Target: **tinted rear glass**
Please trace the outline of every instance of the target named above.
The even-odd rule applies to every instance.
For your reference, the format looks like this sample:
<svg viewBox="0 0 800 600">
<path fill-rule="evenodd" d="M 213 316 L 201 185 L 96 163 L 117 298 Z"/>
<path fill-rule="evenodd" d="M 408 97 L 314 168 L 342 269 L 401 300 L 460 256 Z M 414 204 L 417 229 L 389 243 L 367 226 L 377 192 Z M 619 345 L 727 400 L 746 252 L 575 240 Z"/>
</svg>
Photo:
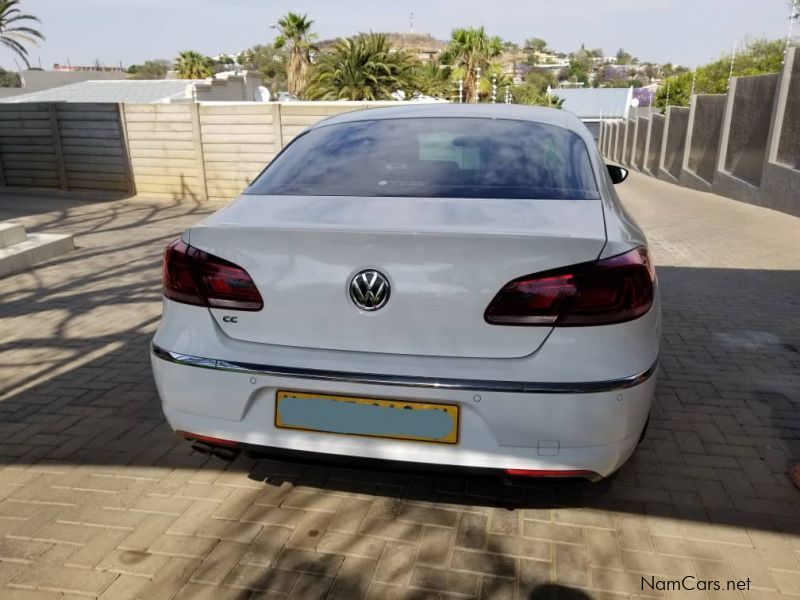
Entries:
<svg viewBox="0 0 800 600">
<path fill-rule="evenodd" d="M 245 193 L 272 195 L 299 195 L 512 198 L 583 200 L 599 198 L 585 143 L 579 136 L 563 128 L 533 122 L 493 119 L 455 118 L 421 118 L 362 121 L 325 126 L 310 131 L 296 139 L 255 181 Z"/>
</svg>

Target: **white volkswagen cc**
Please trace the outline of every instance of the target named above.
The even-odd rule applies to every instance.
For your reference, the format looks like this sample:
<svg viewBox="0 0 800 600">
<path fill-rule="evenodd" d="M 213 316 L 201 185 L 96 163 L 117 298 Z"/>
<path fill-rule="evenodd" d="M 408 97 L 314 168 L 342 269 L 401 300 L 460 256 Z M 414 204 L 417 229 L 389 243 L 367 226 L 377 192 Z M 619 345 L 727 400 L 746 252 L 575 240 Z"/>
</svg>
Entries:
<svg viewBox="0 0 800 600">
<path fill-rule="evenodd" d="M 613 187 L 626 173 L 604 163 L 589 132 L 578 119 L 565 111 L 508 105 L 418 105 L 350 112 L 317 123 L 291 142 L 235 201 L 187 231 L 164 252 L 164 314 L 152 348 L 152 367 L 166 417 L 176 432 L 207 450 L 258 447 L 428 464 L 496 469 L 512 475 L 606 477 L 621 467 L 644 433 L 654 393 L 660 334 L 660 309 L 655 273 L 643 233 L 621 206 Z"/>
</svg>

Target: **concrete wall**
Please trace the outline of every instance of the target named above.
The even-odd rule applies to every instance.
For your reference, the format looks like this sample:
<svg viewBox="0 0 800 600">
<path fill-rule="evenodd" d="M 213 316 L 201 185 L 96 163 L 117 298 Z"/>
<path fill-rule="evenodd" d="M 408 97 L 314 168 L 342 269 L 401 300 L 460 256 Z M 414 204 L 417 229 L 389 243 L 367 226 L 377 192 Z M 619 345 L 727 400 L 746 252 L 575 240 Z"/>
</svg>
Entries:
<svg viewBox="0 0 800 600">
<path fill-rule="evenodd" d="M 616 140 L 615 149 L 614 160 L 619 163 L 622 161 L 622 157 L 624 152 L 625 140 L 625 134 L 627 126 L 627 121 L 623 121 L 618 124 L 616 131 Z"/>
<path fill-rule="evenodd" d="M 685 107 L 670 106 L 667 111 L 662 155 L 659 167 L 659 177 L 667 180 L 678 181 L 683 164 L 686 138 L 688 127 L 689 109 Z"/>
<path fill-rule="evenodd" d="M 697 95 L 693 97 L 690 109 L 689 127 L 687 132 L 685 162 L 683 170 L 679 177 L 683 184 L 700 189 L 710 189 L 713 183 L 717 166 L 719 149 L 724 120 L 727 96 L 721 95 Z"/>
<path fill-rule="evenodd" d="M 55 103 L 0 104 L 0 186 L 12 186 L 110 191 L 182 198 L 232 198 L 242 191 L 287 143 L 307 127 L 331 115 L 349 111 L 399 104 L 392 102 L 203 103 L 186 102 L 169 104 Z"/>
<path fill-rule="evenodd" d="M 595 141 L 599 141 L 599 136 L 600 122 L 596 121 L 591 121 L 589 122 L 584 122 L 584 124 L 590 132 L 593 137 L 594 137 Z"/>
<path fill-rule="evenodd" d="M 224 198 L 236 196 L 247 185 L 282 148 L 279 129 L 280 123 L 280 104 L 251 103 L 232 105 L 197 105 L 205 177 L 208 196 Z"/>
<path fill-rule="evenodd" d="M 690 108 L 670 106 L 665 116 L 653 115 L 650 120 L 645 145 L 645 158 L 641 157 L 638 131 L 635 136 L 637 149 L 633 152 L 635 166 L 650 174 L 662 179 L 800 216 L 800 50 L 793 48 L 788 51 L 785 65 L 781 73 L 733 78 L 727 95 L 698 95 L 693 97 Z M 629 146 L 621 152 L 612 147 L 607 152 L 613 160 L 619 155 L 623 162 L 630 160 L 629 140 L 635 130 L 644 126 L 637 118 L 620 123 L 621 140 Z"/>
<path fill-rule="evenodd" d="M 0 185 L 81 190 L 133 191 L 119 106 L 112 103 L 97 104 L 91 103 L 26 103 L 22 104 L 0 104 Z"/>
<path fill-rule="evenodd" d="M 800 128 L 800 50 L 794 48 L 787 55 L 785 67 L 777 87 L 769 136 L 767 144 L 768 150 L 758 196 L 749 200 L 781 211 L 800 216 Z"/>
<path fill-rule="evenodd" d="M 610 120 L 596 123 L 598 131 L 598 147 L 602 155 L 607 156 L 611 155 L 612 142 L 615 122 Z"/>
<path fill-rule="evenodd" d="M 632 165 L 635 154 L 635 146 L 636 136 L 637 120 L 635 119 L 626 121 L 625 142 L 624 153 L 622 159 L 622 163 L 628 166 Z"/>
<path fill-rule="evenodd" d="M 604 152 L 604 137 L 605 123 L 601 122 L 598 129 L 598 147 L 602 154 Z"/>
<path fill-rule="evenodd" d="M 202 154 L 197 133 L 196 105 L 189 103 L 179 104 L 125 104 L 124 111 L 127 137 L 136 190 L 140 193 L 198 198 L 205 197 L 205 182 L 202 170 Z"/>
<path fill-rule="evenodd" d="M 635 147 L 635 151 L 633 159 L 633 166 L 639 170 L 643 170 L 646 157 L 647 144 L 646 144 L 649 119 L 644 117 L 639 117 L 637 120 Z"/>
<path fill-rule="evenodd" d="M 730 110 L 729 126 L 721 144 L 722 170 L 738 178 L 756 186 L 760 184 L 772 111 L 772 107 L 779 77 L 778 73 L 748 77 L 738 77 L 732 79 L 729 92 Z"/>
<path fill-rule="evenodd" d="M 665 116 L 660 114 L 653 114 L 650 119 L 648 131 L 647 144 L 647 158 L 645 166 L 645 171 L 654 176 L 658 175 L 659 166 L 662 149 L 662 145 L 665 121 Z"/>
<path fill-rule="evenodd" d="M 800 170 L 800 102 L 795 100 L 800 97 L 800 56 L 794 53 L 790 56 L 791 64 L 787 70 L 791 74 L 785 87 L 785 98 L 783 98 L 783 107 L 782 121 L 777 138 L 777 150 L 773 158 L 775 162 Z"/>
<path fill-rule="evenodd" d="M 607 151 L 607 155 L 609 159 L 614 160 L 617 154 L 616 150 L 617 146 L 618 135 L 620 124 L 619 120 L 616 122 L 612 123 L 611 128 L 609 134 L 609 145 Z"/>
<path fill-rule="evenodd" d="M 309 126 L 326 117 L 344 112 L 394 104 L 389 102 L 323 102 L 258 103 L 245 102 L 241 103 L 199 103 L 126 105 L 125 110 L 134 179 L 139 193 L 177 197 L 210 198 L 230 198 L 238 195 L 287 143 Z"/>
</svg>

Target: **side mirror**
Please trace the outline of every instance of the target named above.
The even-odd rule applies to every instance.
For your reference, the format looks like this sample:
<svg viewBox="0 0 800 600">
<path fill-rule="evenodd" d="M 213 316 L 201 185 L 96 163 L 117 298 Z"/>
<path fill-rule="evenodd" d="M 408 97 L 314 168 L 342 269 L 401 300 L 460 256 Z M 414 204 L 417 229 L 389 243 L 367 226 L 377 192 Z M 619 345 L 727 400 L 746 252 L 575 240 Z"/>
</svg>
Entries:
<svg viewBox="0 0 800 600">
<path fill-rule="evenodd" d="M 630 172 L 626 169 L 620 166 L 608 164 L 607 166 L 608 172 L 613 184 L 618 184 L 624 182 Z"/>
</svg>

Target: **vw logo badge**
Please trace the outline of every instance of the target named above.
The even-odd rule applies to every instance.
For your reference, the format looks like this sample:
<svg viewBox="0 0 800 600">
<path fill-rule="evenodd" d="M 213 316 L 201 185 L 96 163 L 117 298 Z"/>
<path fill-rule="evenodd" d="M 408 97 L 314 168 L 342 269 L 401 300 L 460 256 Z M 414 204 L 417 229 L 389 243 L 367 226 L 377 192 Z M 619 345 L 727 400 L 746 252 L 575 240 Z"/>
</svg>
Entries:
<svg viewBox="0 0 800 600">
<path fill-rule="evenodd" d="M 359 308 L 366 311 L 374 311 L 380 309 L 388 302 L 390 295 L 390 285 L 388 280 L 385 275 L 376 270 L 368 269 L 360 272 L 355 275 L 350 282 L 349 289 L 349 295 L 354 304 Z"/>
</svg>

